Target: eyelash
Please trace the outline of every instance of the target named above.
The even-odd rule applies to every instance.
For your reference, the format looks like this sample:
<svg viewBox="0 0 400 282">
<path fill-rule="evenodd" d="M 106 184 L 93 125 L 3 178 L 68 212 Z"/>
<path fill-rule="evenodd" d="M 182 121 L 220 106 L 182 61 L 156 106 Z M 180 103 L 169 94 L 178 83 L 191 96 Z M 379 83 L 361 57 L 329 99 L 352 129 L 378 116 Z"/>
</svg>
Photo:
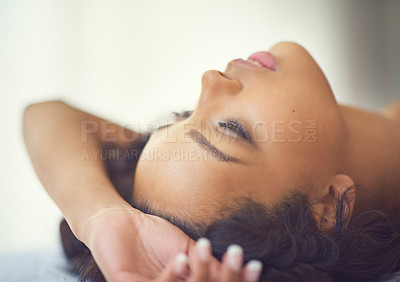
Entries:
<svg viewBox="0 0 400 282">
<path fill-rule="evenodd" d="M 246 128 L 243 125 L 243 124 L 238 121 L 234 119 L 227 119 L 229 120 L 217 122 L 219 123 L 217 124 L 222 128 L 229 130 L 239 135 L 248 141 L 252 143 L 252 139 Z"/>
</svg>

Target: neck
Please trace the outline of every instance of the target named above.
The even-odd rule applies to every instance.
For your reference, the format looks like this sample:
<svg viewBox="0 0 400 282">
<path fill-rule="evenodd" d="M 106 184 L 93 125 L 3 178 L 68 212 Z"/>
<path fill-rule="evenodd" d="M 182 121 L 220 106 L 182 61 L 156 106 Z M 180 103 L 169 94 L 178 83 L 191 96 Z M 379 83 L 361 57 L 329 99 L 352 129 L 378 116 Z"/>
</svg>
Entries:
<svg viewBox="0 0 400 282">
<path fill-rule="evenodd" d="M 345 148 L 342 161 L 342 172 L 352 177 L 357 186 L 360 188 L 357 192 L 356 208 L 369 208 L 378 209 L 389 214 L 400 213 L 400 124 L 385 118 L 379 114 L 365 111 L 345 106 L 341 106 L 342 113 L 348 130 L 348 141 Z"/>
</svg>

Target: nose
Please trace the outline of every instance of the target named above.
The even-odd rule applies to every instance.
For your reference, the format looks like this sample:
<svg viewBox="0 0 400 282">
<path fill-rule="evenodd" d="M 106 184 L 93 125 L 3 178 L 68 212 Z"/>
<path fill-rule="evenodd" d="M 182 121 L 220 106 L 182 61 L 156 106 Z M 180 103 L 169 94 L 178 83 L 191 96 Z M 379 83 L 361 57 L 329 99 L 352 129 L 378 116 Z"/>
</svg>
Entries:
<svg viewBox="0 0 400 282">
<path fill-rule="evenodd" d="M 237 80 L 229 78 L 224 74 L 218 71 L 214 70 L 209 70 L 204 73 L 202 77 L 202 84 L 201 99 L 215 98 L 219 96 L 226 95 L 236 95 L 240 93 L 243 87 L 241 83 Z"/>
</svg>

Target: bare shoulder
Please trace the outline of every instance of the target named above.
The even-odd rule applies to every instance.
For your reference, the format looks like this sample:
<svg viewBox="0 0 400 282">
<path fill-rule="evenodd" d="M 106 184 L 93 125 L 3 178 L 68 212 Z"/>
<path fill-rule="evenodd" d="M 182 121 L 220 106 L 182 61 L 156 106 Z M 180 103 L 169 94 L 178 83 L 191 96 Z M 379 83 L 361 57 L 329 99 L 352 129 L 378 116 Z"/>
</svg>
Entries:
<svg viewBox="0 0 400 282">
<path fill-rule="evenodd" d="M 400 123 L 400 99 L 399 99 L 383 108 L 382 111 L 382 112 L 385 117 L 398 123 Z"/>
</svg>

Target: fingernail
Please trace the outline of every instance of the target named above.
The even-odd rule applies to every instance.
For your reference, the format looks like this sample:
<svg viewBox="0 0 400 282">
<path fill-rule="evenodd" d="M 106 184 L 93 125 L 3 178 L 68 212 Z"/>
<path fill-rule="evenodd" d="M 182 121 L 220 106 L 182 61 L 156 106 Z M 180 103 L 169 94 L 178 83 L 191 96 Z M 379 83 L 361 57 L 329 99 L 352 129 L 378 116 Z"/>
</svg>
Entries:
<svg viewBox="0 0 400 282">
<path fill-rule="evenodd" d="M 208 262 L 211 251 L 211 244 L 209 240 L 205 238 L 200 238 L 197 242 L 197 246 L 199 257 L 203 262 Z"/>
<path fill-rule="evenodd" d="M 228 261 L 229 266 L 234 272 L 238 273 L 241 271 L 243 260 L 243 249 L 238 245 L 232 245 L 230 246 L 229 246 L 227 251 Z"/>
<path fill-rule="evenodd" d="M 178 275 L 183 275 L 186 269 L 187 263 L 188 258 L 187 258 L 186 254 L 182 253 L 181 253 L 176 256 L 175 267 L 175 273 Z"/>
<path fill-rule="evenodd" d="M 247 268 L 245 279 L 246 282 L 257 282 L 259 279 L 261 274 L 262 268 L 262 264 L 260 261 L 254 260 L 252 260 L 248 263 Z"/>
</svg>

